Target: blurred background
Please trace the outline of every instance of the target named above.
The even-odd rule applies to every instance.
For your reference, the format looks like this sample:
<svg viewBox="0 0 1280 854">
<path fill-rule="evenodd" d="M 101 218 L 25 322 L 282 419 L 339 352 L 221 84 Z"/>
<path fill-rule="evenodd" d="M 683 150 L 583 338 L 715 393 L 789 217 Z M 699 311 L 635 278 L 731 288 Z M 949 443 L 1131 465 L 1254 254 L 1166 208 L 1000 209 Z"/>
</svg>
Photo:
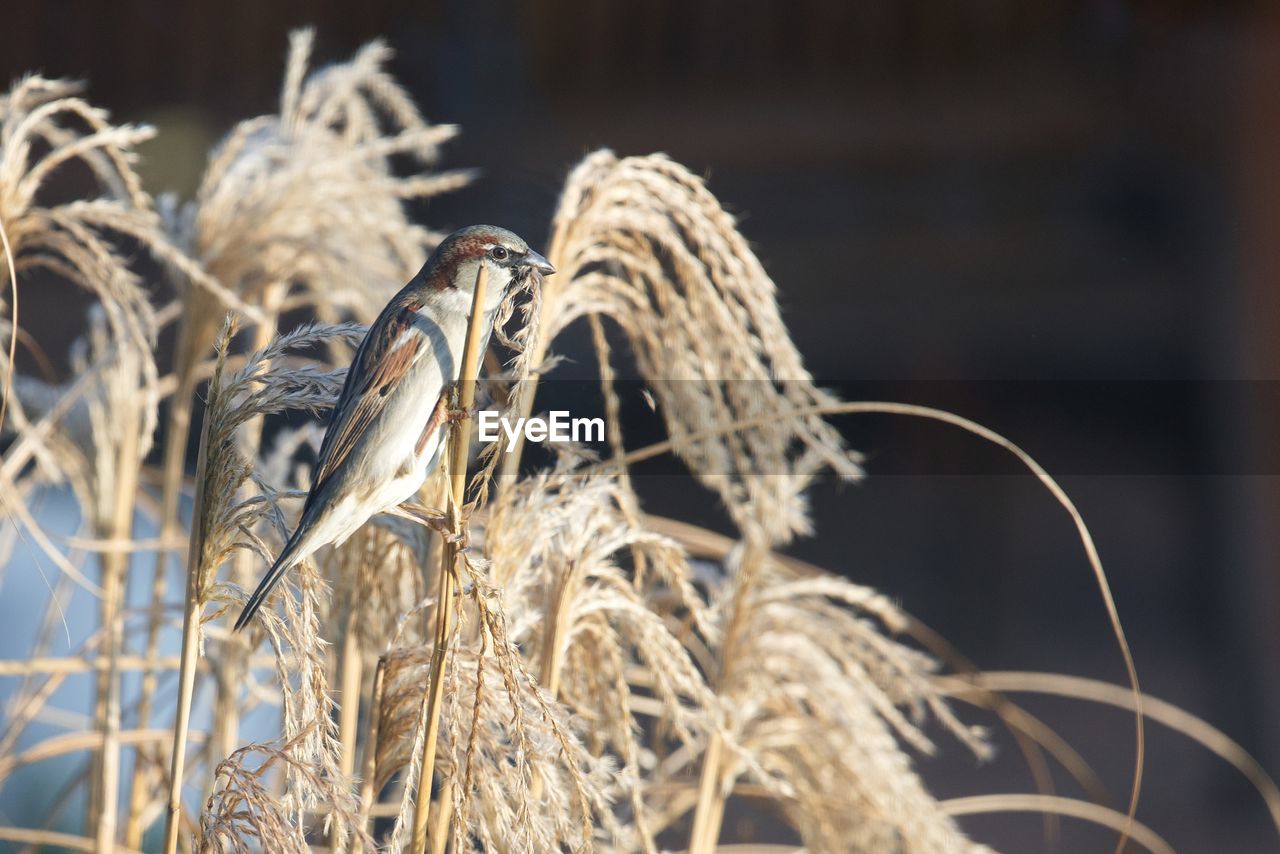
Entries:
<svg viewBox="0 0 1280 854">
<path fill-rule="evenodd" d="M 1280 774 L 1280 586 L 1277 582 L 1280 397 L 1280 17 L 1273 5 L 1243 2 L 820 0 L 630 0 L 276 2 L 42 2 L 7 8 L 0 36 L 0 73 L 5 83 L 28 71 L 87 79 L 89 98 L 120 120 L 158 125 L 142 166 L 150 190 L 192 194 L 211 145 L 239 119 L 275 110 L 289 29 L 314 24 L 319 62 L 345 58 L 369 38 L 384 37 L 397 52 L 391 67 L 432 121 L 462 125 L 445 164 L 482 170 L 475 185 L 414 212 L 436 229 L 496 221 L 542 244 L 564 175 L 583 153 L 604 145 L 626 155 L 663 151 L 706 176 L 778 283 L 785 318 L 812 372 L 844 397 L 939 404 L 1006 434 L 1058 476 L 1093 530 L 1147 691 L 1210 720 Z M 818 533 L 791 552 L 890 594 L 985 669 L 1045 670 L 1123 682 L 1124 670 L 1072 522 L 1040 485 L 997 450 L 944 425 L 874 415 L 840 420 L 851 444 L 867 454 L 868 479 L 853 487 L 822 483 L 814 497 Z M 1183 851 L 1275 851 L 1277 841 L 1261 801 L 1233 770 L 1187 740 L 1151 725 L 1142 818 Z M 1124 713 L 1065 700 L 1025 700 L 1097 767 L 1121 807 L 1132 769 L 1132 722 Z M 954 742 L 920 765 L 939 797 L 1033 789 L 1029 774 L 1005 736 L 998 760 L 980 767 Z M 64 294 L 23 292 L 23 324 L 57 361 L 80 328 Z M 728 531 L 718 507 L 682 480 L 656 472 L 639 483 L 651 508 Z M 962 820 L 974 837 L 1010 852 L 1044 849 L 1039 818 L 1005 815 Z M 1110 835 L 1066 821 L 1060 851 L 1110 850 Z M 8 586 L 4 611 L 23 607 Z"/>
</svg>

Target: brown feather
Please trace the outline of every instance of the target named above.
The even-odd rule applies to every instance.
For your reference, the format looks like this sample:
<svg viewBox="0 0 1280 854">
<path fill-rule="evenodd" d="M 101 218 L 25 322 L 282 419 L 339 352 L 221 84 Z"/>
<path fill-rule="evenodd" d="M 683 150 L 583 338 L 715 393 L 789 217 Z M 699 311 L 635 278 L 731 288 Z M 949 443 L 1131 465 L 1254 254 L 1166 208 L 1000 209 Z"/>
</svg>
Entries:
<svg viewBox="0 0 1280 854">
<path fill-rule="evenodd" d="M 419 275 L 425 290 L 447 290 L 457 287 L 458 267 L 465 261 L 483 256 L 489 243 L 479 235 L 459 240 L 441 248 Z"/>
<path fill-rule="evenodd" d="M 446 417 L 448 407 L 447 402 L 447 390 L 440 397 L 431 417 L 425 426 L 415 447 L 415 453 L 421 455 L 432 434 L 438 429 Z"/>
<path fill-rule="evenodd" d="M 411 337 L 396 346 L 405 332 L 411 329 L 422 302 L 410 293 L 402 293 L 384 311 L 372 327 L 358 350 L 321 446 L 314 483 L 304 507 L 305 512 L 330 476 L 339 469 L 364 431 L 385 405 L 386 396 L 392 388 L 406 373 L 425 342 L 421 336 Z"/>
</svg>

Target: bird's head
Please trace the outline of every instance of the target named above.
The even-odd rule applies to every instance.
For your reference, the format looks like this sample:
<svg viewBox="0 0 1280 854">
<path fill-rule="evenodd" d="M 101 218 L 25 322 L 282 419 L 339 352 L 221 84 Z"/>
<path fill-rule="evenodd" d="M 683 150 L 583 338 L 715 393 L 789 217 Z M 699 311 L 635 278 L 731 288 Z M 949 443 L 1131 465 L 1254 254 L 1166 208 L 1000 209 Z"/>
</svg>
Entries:
<svg viewBox="0 0 1280 854">
<path fill-rule="evenodd" d="M 490 225 L 474 225 L 454 232 L 439 245 L 424 270 L 429 287 L 454 288 L 471 295 L 481 266 L 488 272 L 489 302 L 502 296 L 513 285 L 524 281 L 532 271 L 547 276 L 556 270 L 542 255 L 531 249 L 524 240 L 509 230 Z"/>
</svg>

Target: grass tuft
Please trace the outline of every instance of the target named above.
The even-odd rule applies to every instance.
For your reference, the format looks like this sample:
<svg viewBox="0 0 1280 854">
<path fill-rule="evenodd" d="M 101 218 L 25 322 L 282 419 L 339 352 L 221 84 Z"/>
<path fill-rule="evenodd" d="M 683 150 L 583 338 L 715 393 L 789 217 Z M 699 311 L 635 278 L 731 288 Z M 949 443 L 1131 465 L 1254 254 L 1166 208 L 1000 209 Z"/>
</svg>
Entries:
<svg viewBox="0 0 1280 854">
<path fill-rule="evenodd" d="M 20 541 L 54 571 L 28 657 L 0 665 L 15 686 L 0 722 L 0 786 L 33 765 L 80 759 L 45 811 L 0 832 L 6 842 L 139 851 L 164 818 L 164 850 L 395 851 L 711 851 L 751 842 L 723 823 L 729 805 L 767 810 L 806 851 L 986 851 L 966 834 L 963 815 L 1024 810 L 1099 823 L 1155 852 L 1169 847 L 1136 819 L 1148 717 L 1194 738 L 1249 777 L 1280 831 L 1280 788 L 1224 733 L 1142 692 L 1103 566 L 1080 511 L 1041 467 L 1009 440 L 960 416 L 901 403 L 843 403 L 816 386 L 780 317 L 776 285 L 705 182 L 667 157 L 592 153 L 567 175 L 547 252 L 559 272 L 502 304 L 490 354 L 468 351 L 467 381 L 485 364 L 498 405 L 517 415 L 535 411 L 538 383 L 556 371 L 555 342 L 579 319 L 591 333 L 608 424 L 604 457 L 571 447 L 542 469 L 521 468 L 521 451 L 471 461 L 466 429 L 417 505 L 386 514 L 297 568 L 245 635 L 228 630 L 261 566 L 278 553 L 305 496 L 321 418 L 334 403 L 364 324 L 421 264 L 440 234 L 409 219 L 405 202 L 463 188 L 470 174 L 439 165 L 455 127 L 430 124 L 386 70 L 390 50 L 375 41 L 344 62 L 313 70 L 311 32 L 291 36 L 278 112 L 240 122 L 212 153 L 194 199 L 152 198 L 133 169 L 134 148 L 152 129 L 113 124 L 70 83 L 27 76 L 0 99 L 0 226 L 10 304 L 3 308 L 0 503 L 12 522 L 0 534 L 0 558 L 12 558 Z M 982 673 L 883 593 L 779 554 L 798 535 L 814 535 L 807 494 L 822 473 L 853 481 L 863 473 L 830 417 L 871 412 L 944 420 L 1014 453 L 1072 517 L 1127 668 L 1127 687 L 1043 674 Z M 1075 748 L 1003 694 L 1027 690 L 1118 706 L 1134 713 L 1136 750 L 1127 811 L 1106 806 L 1106 786 Z M 958 746 L 982 760 L 992 752 L 986 734 L 953 699 L 1013 730 L 1042 791 L 937 800 L 919 770 L 930 755 Z M 657 454 L 673 454 L 724 508 L 734 533 L 720 536 L 642 507 L 628 469 Z M 51 278 L 88 292 L 94 302 L 61 378 L 18 323 L 18 292 Z M 630 357 L 666 424 L 666 441 L 635 449 L 622 430 L 615 361 Z M 73 536 L 55 536 L 41 502 L 56 489 L 75 500 L 80 526 Z M 59 709 L 53 697 L 75 678 L 94 685 L 85 709 Z M 49 177 L 75 169 L 85 192 L 70 201 L 51 197 Z M 443 515 L 472 545 L 461 552 L 425 523 Z M 1054 762 L 1078 781 L 1088 801 L 1053 791 Z M 185 595 L 170 591 L 169 569 L 185 548 Z M 64 833 L 70 803 L 86 802 L 83 832 Z M 29 348 L 41 375 L 23 375 L 14 364 L 17 345 Z M 68 606 L 88 603 L 93 625 L 67 625 Z M 186 470 L 186 447 L 200 412 L 196 470 Z M 172 325 L 178 344 L 172 355 L 156 341 Z"/>
</svg>

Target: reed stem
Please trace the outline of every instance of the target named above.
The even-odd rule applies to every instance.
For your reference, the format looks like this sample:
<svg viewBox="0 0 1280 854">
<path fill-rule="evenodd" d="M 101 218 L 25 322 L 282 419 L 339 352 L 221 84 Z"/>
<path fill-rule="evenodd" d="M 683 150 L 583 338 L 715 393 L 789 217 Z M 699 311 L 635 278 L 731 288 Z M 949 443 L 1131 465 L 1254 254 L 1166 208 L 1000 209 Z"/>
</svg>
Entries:
<svg viewBox="0 0 1280 854">
<path fill-rule="evenodd" d="M 178 705 L 175 720 L 171 761 L 164 847 L 165 854 L 173 854 L 177 847 L 180 821 L 182 788 L 185 760 L 185 751 L 199 651 L 198 641 L 201 608 L 200 593 L 204 531 L 203 513 L 204 491 L 201 487 L 205 483 L 210 422 L 206 414 L 202 426 L 196 473 L 196 485 L 188 556 L 187 579 L 180 660 Z"/>
<path fill-rule="evenodd" d="M 355 769 L 358 732 L 358 716 L 362 684 L 364 680 L 363 658 L 358 635 L 358 611 L 353 605 L 346 621 L 341 655 L 336 663 L 340 679 L 339 696 L 340 700 L 339 713 L 340 771 L 345 779 L 350 779 Z M 336 854 L 342 850 L 344 840 L 335 822 L 331 842 L 331 851 Z"/>
<path fill-rule="evenodd" d="M 341 669 L 340 686 L 339 738 L 342 748 L 340 766 L 343 776 L 349 776 L 354 772 L 357 746 L 360 691 L 364 678 L 363 655 L 359 641 L 356 610 L 353 606 L 347 622 L 339 665 Z"/>
<path fill-rule="evenodd" d="M 459 546 L 457 542 L 446 542 L 442 554 L 436 610 L 436 621 L 429 686 L 424 699 L 426 728 L 415 809 L 412 845 L 413 852 L 425 852 L 431 800 L 430 794 L 435 765 L 442 691 L 445 653 L 453 619 L 453 589 Z M 468 452 L 471 427 L 469 414 L 475 399 L 475 389 L 480 357 L 480 343 L 484 335 L 484 302 L 488 276 L 482 264 L 476 278 L 458 386 L 458 407 L 465 415 L 453 424 L 450 466 L 451 497 L 450 514 L 451 528 L 455 534 L 461 531 L 460 513 L 465 497 Z"/>
<path fill-rule="evenodd" d="M 698 796 L 689 843 L 689 854 L 711 854 L 716 850 L 724 815 L 726 796 L 723 763 L 724 744 L 721 733 L 718 729 L 712 735 L 703 758 Z M 718 664 L 714 687 L 723 696 L 733 675 L 738 642 L 748 622 L 750 603 L 759 569 L 768 550 L 762 544 L 748 537 L 731 603 L 728 625 L 717 656 Z"/>
<path fill-rule="evenodd" d="M 232 754 L 238 746 L 240 739 L 240 695 L 252 649 L 239 638 L 232 638 L 219 644 L 219 651 L 213 721 L 211 727 L 211 756 L 215 762 Z M 280 304 L 287 292 L 287 283 L 274 282 L 264 288 L 261 304 L 262 320 L 256 324 L 249 346 L 250 352 L 258 352 L 265 348 L 278 333 L 278 320 Z M 240 450 L 245 459 L 257 461 L 260 451 L 264 418 L 259 414 L 245 423 L 240 431 Z M 252 588 L 255 556 L 247 551 L 239 551 L 232 557 L 229 578 L 244 588 Z M 205 781 L 200 801 L 205 803 L 212 792 L 215 781 L 211 774 Z M 262 360 L 262 371 L 270 370 L 270 360 Z"/>
<path fill-rule="evenodd" d="M 436 809 L 431 818 L 429 840 L 429 854 L 445 854 L 448 849 L 450 838 L 450 827 L 454 809 L 453 792 L 454 781 L 450 780 L 443 784 L 440 796 L 437 801 Z"/>
<path fill-rule="evenodd" d="M 120 770 L 121 690 L 119 659 L 124 650 L 124 615 L 126 582 L 130 556 L 128 552 L 115 552 L 102 555 L 103 583 L 102 617 L 103 644 L 100 654 L 108 660 L 108 669 L 100 672 L 102 680 L 100 684 L 101 716 L 99 724 L 103 737 L 103 744 L 97 765 L 98 777 L 94 785 L 99 795 L 95 834 L 99 850 L 112 850 L 115 846 L 119 815 Z M 135 496 L 141 463 L 138 454 L 140 445 L 138 412 L 130 406 L 120 426 L 121 440 L 117 455 L 113 501 L 104 536 L 111 539 L 129 539 L 132 535 Z"/>
<path fill-rule="evenodd" d="M 717 731 L 712 735 L 704 756 L 698 792 L 698 800 L 695 809 L 688 850 L 690 854 L 706 854 L 715 850 L 723 817 L 724 800 L 721 796 L 722 784 L 720 767 L 723 750 L 723 739 Z"/>
<path fill-rule="evenodd" d="M 365 740 L 361 779 L 359 824 L 364 830 L 369 830 L 369 819 L 377 793 L 374 789 L 377 766 L 377 757 L 384 682 L 385 660 L 380 657 L 374 672 L 369 713 L 368 731 Z"/>
<path fill-rule="evenodd" d="M 162 483 L 160 540 L 172 541 L 181 531 L 178 513 L 196 381 L 195 361 L 185 357 L 196 335 L 192 325 L 199 322 L 191 313 L 184 313 L 179 320 L 176 369 L 179 373 L 177 389 L 171 400 L 162 455 Z M 145 829 L 142 825 L 141 813 L 147 801 L 151 768 L 143 761 L 146 757 L 141 749 L 135 755 L 126 822 L 125 846 L 139 849 Z M 148 617 L 147 637 L 144 655 L 147 660 L 158 658 L 160 629 L 164 619 L 163 606 L 167 585 L 168 548 L 156 550 L 150 595 L 151 611 Z M 154 668 L 147 668 L 143 676 L 137 713 L 139 729 L 149 727 L 153 698 L 158 683 L 158 674 Z M 158 751 L 154 756 L 157 769 L 162 761 Z"/>
</svg>

